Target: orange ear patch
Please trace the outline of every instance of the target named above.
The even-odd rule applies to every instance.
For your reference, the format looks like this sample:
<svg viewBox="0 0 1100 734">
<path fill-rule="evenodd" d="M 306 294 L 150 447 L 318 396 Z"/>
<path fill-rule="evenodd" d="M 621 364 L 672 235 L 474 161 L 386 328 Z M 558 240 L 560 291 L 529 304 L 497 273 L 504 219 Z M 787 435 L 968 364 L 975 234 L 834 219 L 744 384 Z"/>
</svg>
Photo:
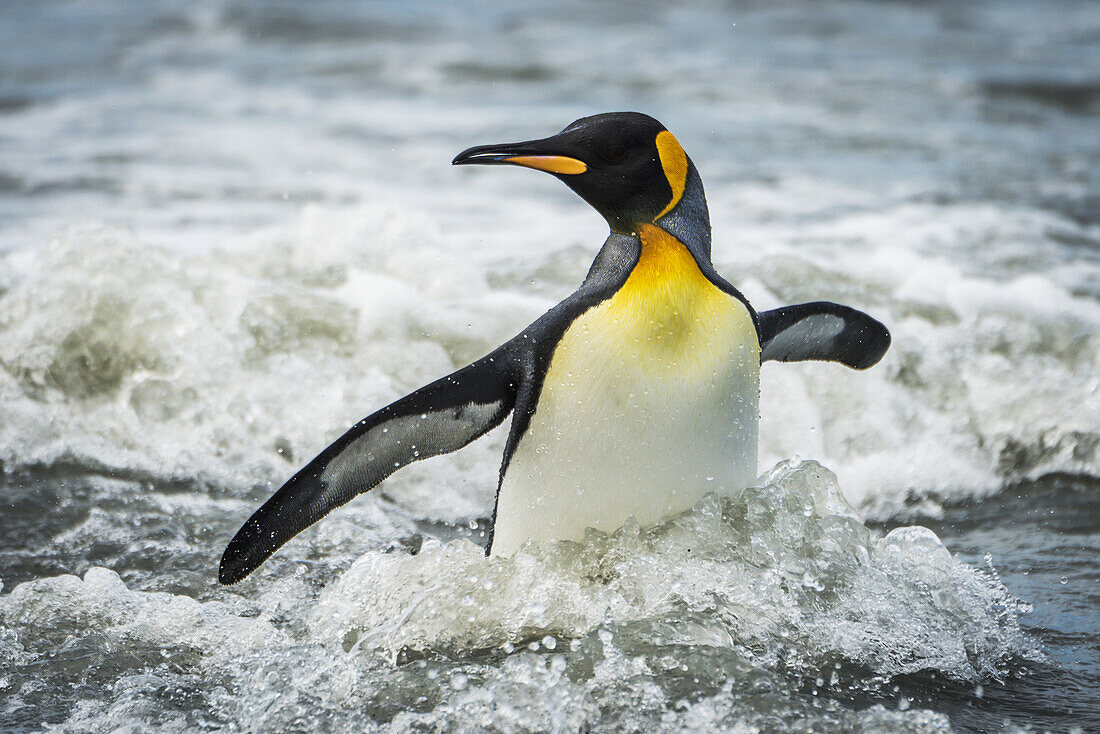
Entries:
<svg viewBox="0 0 1100 734">
<path fill-rule="evenodd" d="M 688 170 L 688 160 L 685 152 L 674 136 L 666 130 L 658 133 L 655 141 L 664 173 L 672 190 L 672 197 L 668 205 L 659 213 L 655 219 L 659 219 L 672 210 L 680 200 L 685 189 Z"/>
</svg>

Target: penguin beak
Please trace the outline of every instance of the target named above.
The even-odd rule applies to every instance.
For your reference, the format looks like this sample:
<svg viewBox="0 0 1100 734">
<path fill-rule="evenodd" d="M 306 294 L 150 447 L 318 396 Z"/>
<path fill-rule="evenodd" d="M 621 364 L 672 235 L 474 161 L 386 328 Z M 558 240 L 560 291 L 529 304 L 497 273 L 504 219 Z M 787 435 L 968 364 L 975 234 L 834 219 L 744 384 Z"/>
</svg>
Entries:
<svg viewBox="0 0 1100 734">
<path fill-rule="evenodd" d="M 561 175 L 577 175 L 588 171 L 588 166 L 582 161 L 573 157 L 554 153 L 549 150 L 549 139 L 510 144 L 475 146 L 464 151 L 453 159 L 452 165 L 484 164 L 489 165 L 516 165 Z"/>
</svg>

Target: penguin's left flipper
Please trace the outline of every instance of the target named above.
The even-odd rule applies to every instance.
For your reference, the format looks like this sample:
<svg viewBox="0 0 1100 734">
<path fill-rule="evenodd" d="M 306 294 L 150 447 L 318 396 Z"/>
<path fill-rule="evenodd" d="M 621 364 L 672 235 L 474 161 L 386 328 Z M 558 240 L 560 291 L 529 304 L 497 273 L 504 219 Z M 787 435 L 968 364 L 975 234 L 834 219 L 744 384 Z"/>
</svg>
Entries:
<svg viewBox="0 0 1100 734">
<path fill-rule="evenodd" d="M 233 585 L 246 577 L 288 540 L 358 494 L 372 489 L 397 469 L 414 461 L 455 451 L 500 424 L 515 406 L 516 387 L 507 357 L 498 350 L 484 358 L 414 392 L 360 421 L 297 473 L 244 524 L 228 545 L 220 563 L 219 582 Z"/>
<path fill-rule="evenodd" d="M 887 351 L 891 341 L 889 331 L 881 322 L 858 310 L 832 302 L 811 302 L 758 313 L 758 330 L 761 348 L 761 361 L 775 361 L 790 362 L 812 360 L 839 362 L 855 369 L 865 369 L 877 363 Z"/>
</svg>

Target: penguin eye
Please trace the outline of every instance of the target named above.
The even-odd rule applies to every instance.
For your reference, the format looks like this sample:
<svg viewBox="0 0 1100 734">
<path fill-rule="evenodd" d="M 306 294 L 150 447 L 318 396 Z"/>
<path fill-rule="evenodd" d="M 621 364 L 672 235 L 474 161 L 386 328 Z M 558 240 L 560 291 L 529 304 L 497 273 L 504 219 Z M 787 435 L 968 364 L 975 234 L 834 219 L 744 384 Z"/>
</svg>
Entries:
<svg viewBox="0 0 1100 734">
<path fill-rule="evenodd" d="M 618 145 L 613 145 L 604 151 L 603 156 L 606 160 L 612 163 L 617 163 L 622 161 L 626 154 L 626 150 L 625 147 Z"/>
</svg>

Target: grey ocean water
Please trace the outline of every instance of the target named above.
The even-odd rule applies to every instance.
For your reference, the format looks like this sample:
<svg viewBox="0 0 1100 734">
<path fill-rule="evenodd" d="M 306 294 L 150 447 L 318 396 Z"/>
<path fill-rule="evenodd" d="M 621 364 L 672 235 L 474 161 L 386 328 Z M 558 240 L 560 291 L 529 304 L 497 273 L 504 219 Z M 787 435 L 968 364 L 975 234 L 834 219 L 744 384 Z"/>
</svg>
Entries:
<svg viewBox="0 0 1100 734">
<path fill-rule="evenodd" d="M 988 2 L 502 2 L 42 1 L 0 3 L 0 729 L 15 731 L 1100 731 L 1100 4 L 1051 0 Z M 645 110 L 672 129 L 703 173 L 714 223 L 716 267 L 760 308 L 821 297 L 855 305 L 887 322 L 896 340 L 884 362 L 863 374 L 832 365 L 766 365 L 762 373 L 761 483 L 733 500 L 710 499 L 670 523 L 487 561 L 480 555 L 503 439 L 497 431 L 458 454 L 412 466 L 294 540 L 243 585 L 219 589 L 215 566 L 231 533 L 298 466 L 366 413 L 502 343 L 578 284 L 606 231 L 598 217 L 553 179 L 529 171 L 451 169 L 450 157 L 470 145 L 543 136 L 584 114 L 617 109 Z"/>
</svg>

